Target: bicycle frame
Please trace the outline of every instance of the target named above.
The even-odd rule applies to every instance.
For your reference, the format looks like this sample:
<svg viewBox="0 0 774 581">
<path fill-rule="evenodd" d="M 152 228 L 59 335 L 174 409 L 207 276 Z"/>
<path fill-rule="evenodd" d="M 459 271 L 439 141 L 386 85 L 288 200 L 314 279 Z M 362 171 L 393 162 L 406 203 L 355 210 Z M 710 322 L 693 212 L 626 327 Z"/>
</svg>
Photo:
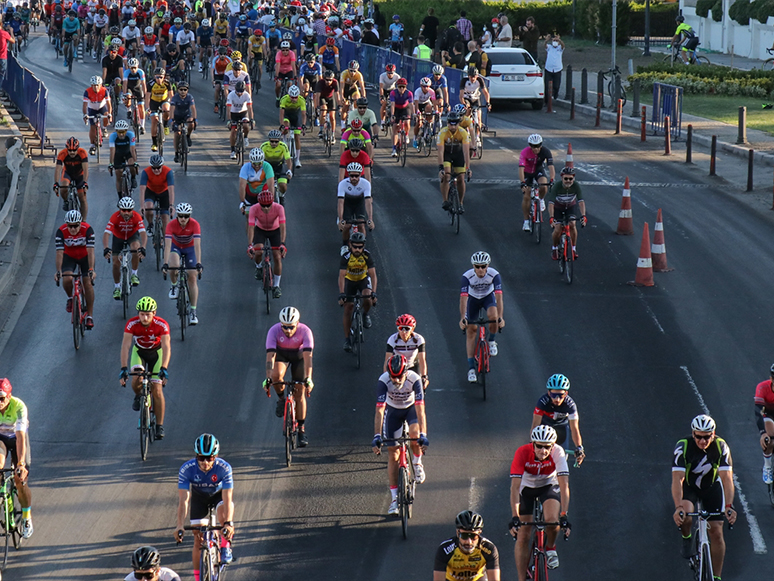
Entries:
<svg viewBox="0 0 774 581">
<path fill-rule="evenodd" d="M 150 378 L 158 375 L 147 370 L 150 366 L 147 362 L 143 361 L 145 368 L 140 371 L 134 371 L 129 373 L 130 377 L 135 376 L 141 378 L 141 392 L 140 390 L 141 401 L 140 414 L 138 424 L 138 429 L 140 432 L 140 442 L 141 460 L 146 461 L 149 446 L 155 439 L 155 435 L 156 419 L 154 411 L 152 390 L 150 384 Z"/>
<path fill-rule="evenodd" d="M 226 564 L 220 560 L 220 553 L 219 546 L 220 536 L 219 532 L 223 527 L 217 524 L 217 519 L 215 511 L 215 507 L 210 507 L 207 519 L 208 523 L 204 525 L 184 526 L 184 530 L 190 530 L 199 533 L 200 543 L 200 577 L 201 581 L 217 581 L 221 575 Z"/>
<path fill-rule="evenodd" d="M 71 298 L 72 302 L 71 323 L 73 327 L 73 337 L 75 350 L 79 349 L 81 340 L 85 334 L 86 304 L 81 280 L 83 276 L 78 266 L 73 274 L 62 274 L 62 277 L 71 277 L 73 280 L 73 286 Z M 56 285 L 59 286 L 59 281 Z"/>
<path fill-rule="evenodd" d="M 489 372 L 490 351 L 489 342 L 487 338 L 488 328 L 489 324 L 497 323 L 496 320 L 486 318 L 486 312 L 482 310 L 479 314 L 479 319 L 472 321 L 468 321 L 468 325 L 475 325 L 478 327 L 476 344 L 474 352 L 474 360 L 476 365 L 477 381 L 482 387 L 483 393 L 483 399 L 486 400 L 486 376 Z"/>
<path fill-rule="evenodd" d="M 270 314 L 270 305 L 273 289 L 273 248 L 268 238 L 266 238 L 262 247 L 261 266 L 261 274 L 262 288 L 265 295 L 266 307 L 266 313 Z"/>
<path fill-rule="evenodd" d="M 353 309 L 351 318 L 350 339 L 352 346 L 352 350 L 355 354 L 357 358 L 357 368 L 360 369 L 361 363 L 361 355 L 362 351 L 361 346 L 364 341 L 363 312 L 362 300 L 364 298 L 359 289 L 354 296 L 347 296 L 348 299 L 352 299 L 353 305 Z"/>
<path fill-rule="evenodd" d="M 283 435 L 285 439 L 285 457 L 287 467 L 290 467 L 292 462 L 292 452 L 297 448 L 297 442 L 296 438 L 299 430 L 296 415 L 295 388 L 299 385 L 303 388 L 304 383 L 295 381 L 281 381 L 277 382 L 273 382 L 272 385 L 281 385 L 285 387 L 285 402 L 283 418 Z"/>
<path fill-rule="evenodd" d="M 540 244 L 542 236 L 543 213 L 541 209 L 540 189 L 540 185 L 537 180 L 533 180 L 531 186 L 531 208 L 530 217 L 532 232 L 535 237 L 536 244 Z"/>
<path fill-rule="evenodd" d="M 0 477 L 2 480 L 2 485 L 0 485 L 0 502 L 2 502 L 2 511 L 0 514 L 2 532 L 5 537 L 5 540 L 2 563 L 0 567 L 1 572 L 5 570 L 7 563 L 9 544 L 12 540 L 15 549 L 19 549 L 23 540 L 19 526 L 21 522 L 21 509 L 18 498 L 18 493 L 13 476 L 15 470 L 14 467 L 0 470 Z"/>
<path fill-rule="evenodd" d="M 125 244 L 119 257 L 120 263 L 120 285 L 124 319 L 126 319 L 129 308 L 128 301 L 131 290 L 130 274 L 131 270 L 131 254 L 133 251 Z"/>
<path fill-rule="evenodd" d="M 408 521 L 413 515 L 413 503 L 415 496 L 416 486 L 416 482 L 412 464 L 409 460 L 409 453 L 408 448 L 409 442 L 418 440 L 408 436 L 409 430 L 408 424 L 404 420 L 402 430 L 402 434 L 400 438 L 393 439 L 387 438 L 384 443 L 393 442 L 398 446 L 398 500 L 399 514 L 401 521 L 403 538 L 407 538 L 407 533 Z"/>
<path fill-rule="evenodd" d="M 576 221 L 575 215 L 565 215 L 561 224 L 561 228 L 559 248 L 559 264 L 560 272 L 564 274 L 567 284 L 571 284 L 573 279 L 574 259 L 571 231 L 571 223 Z"/>
<path fill-rule="evenodd" d="M 695 512 L 686 513 L 686 516 L 693 517 L 692 531 L 695 536 L 693 538 L 697 539 L 697 551 L 690 559 L 690 565 L 694 572 L 697 581 L 711 581 L 714 579 L 710 548 L 710 544 L 708 535 L 709 523 L 709 518 L 715 516 L 723 516 L 723 513 L 712 513 L 703 509 L 701 501 L 697 501 Z"/>
</svg>

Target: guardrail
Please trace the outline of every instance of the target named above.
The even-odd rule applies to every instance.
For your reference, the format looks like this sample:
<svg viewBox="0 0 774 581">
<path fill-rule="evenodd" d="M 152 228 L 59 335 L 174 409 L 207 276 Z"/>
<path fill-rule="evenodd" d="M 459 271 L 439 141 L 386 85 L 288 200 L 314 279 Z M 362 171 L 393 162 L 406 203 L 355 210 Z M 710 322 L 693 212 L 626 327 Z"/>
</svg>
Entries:
<svg viewBox="0 0 774 581">
<path fill-rule="evenodd" d="M 670 119 L 670 131 L 672 139 L 678 139 L 681 135 L 682 110 L 683 88 L 661 83 L 654 83 L 653 88 L 653 103 L 651 111 L 651 127 L 654 133 L 662 133 L 665 128 L 665 119 L 668 115 Z"/>
<path fill-rule="evenodd" d="M 22 139 L 14 137 L 15 142 L 7 151 L 7 165 L 12 173 L 12 178 L 8 194 L 4 203 L 0 211 L 0 242 L 2 242 L 10 229 L 13 216 L 13 211 L 17 196 L 21 165 L 25 158 Z"/>
<path fill-rule="evenodd" d="M 34 141 L 40 142 L 29 149 L 40 149 L 42 154 L 45 147 L 49 142 L 46 136 L 46 122 L 48 99 L 48 89 L 30 70 L 20 65 L 14 57 L 8 54 L 8 69 L 2 87 L 6 92 L 14 105 L 25 118 L 37 135 Z"/>
</svg>

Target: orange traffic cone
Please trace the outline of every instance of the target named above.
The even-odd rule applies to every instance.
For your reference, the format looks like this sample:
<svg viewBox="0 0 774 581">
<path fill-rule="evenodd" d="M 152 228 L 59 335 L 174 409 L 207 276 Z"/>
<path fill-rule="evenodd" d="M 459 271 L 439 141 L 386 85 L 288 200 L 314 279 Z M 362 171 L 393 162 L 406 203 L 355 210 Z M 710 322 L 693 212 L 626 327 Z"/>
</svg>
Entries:
<svg viewBox="0 0 774 581">
<path fill-rule="evenodd" d="M 658 209 L 657 217 L 654 229 L 654 238 L 651 248 L 653 267 L 654 272 L 667 272 L 675 270 L 667 267 L 667 257 L 666 253 L 663 228 L 662 213 L 661 209 Z"/>
<path fill-rule="evenodd" d="M 633 235 L 634 232 L 633 227 L 631 203 L 630 186 L 628 175 L 625 181 L 622 197 L 622 201 L 616 233 L 619 235 Z"/>
<path fill-rule="evenodd" d="M 568 143 L 567 153 L 566 158 L 565 167 L 573 168 L 574 167 L 572 151 L 572 147 L 571 143 Z"/>
<path fill-rule="evenodd" d="M 650 248 L 649 230 L 647 222 L 643 228 L 643 234 L 640 253 L 637 264 L 637 269 L 635 279 L 627 284 L 637 286 L 654 286 L 652 260 Z"/>
</svg>

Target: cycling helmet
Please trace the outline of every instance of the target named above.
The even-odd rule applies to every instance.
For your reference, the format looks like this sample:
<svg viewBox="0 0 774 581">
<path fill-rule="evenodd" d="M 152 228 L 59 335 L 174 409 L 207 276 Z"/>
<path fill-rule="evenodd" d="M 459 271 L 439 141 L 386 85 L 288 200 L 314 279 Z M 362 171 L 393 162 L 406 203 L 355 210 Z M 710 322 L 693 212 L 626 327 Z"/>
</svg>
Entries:
<svg viewBox="0 0 774 581">
<path fill-rule="evenodd" d="M 201 25 L 203 27 L 209 27 L 210 25 L 210 20 L 206 18 L 202 20 Z"/>
<path fill-rule="evenodd" d="M 400 18 L 401 17 L 397 14 L 393 15 L 392 19 L 395 20 L 399 20 Z"/>
<path fill-rule="evenodd" d="M 174 24 L 177 25 L 183 24 L 181 23 L 183 22 L 182 19 L 180 17 L 176 17 L 174 20 Z"/>
<path fill-rule="evenodd" d="M 192 206 L 188 203 L 182 202 L 177 204 L 176 211 L 178 215 L 192 215 Z"/>
<path fill-rule="evenodd" d="M 269 27 L 271 28 L 275 28 L 276 26 L 276 21 L 272 20 L 271 22 L 270 20 Z"/>
<path fill-rule="evenodd" d="M 186 22 L 183 27 L 185 31 L 190 31 L 191 29 L 191 24 L 190 22 Z"/>
<path fill-rule="evenodd" d="M 312 53 L 308 53 L 304 58 L 307 63 L 311 63 L 315 61 L 315 55 Z"/>
<path fill-rule="evenodd" d="M 295 85 L 291 85 L 288 89 L 288 93 L 287 91 L 288 96 L 292 98 L 296 98 L 300 96 L 300 91 L 299 87 Z"/>
<path fill-rule="evenodd" d="M 527 141 L 529 145 L 541 145 L 543 141 L 542 137 L 540 134 L 534 133 L 529 136 Z"/>
<path fill-rule="evenodd" d="M 168 43 L 166 50 L 171 53 L 176 53 L 178 50 L 178 48 L 176 44 L 172 43 Z"/>
<path fill-rule="evenodd" d="M 171 20 L 171 13 L 167 12 L 166 14 L 165 12 L 163 16 L 164 20 Z"/>
<path fill-rule="evenodd" d="M 223 46 L 219 46 L 221 47 L 218 47 L 218 54 L 221 55 L 226 55 L 227 53 L 227 48 Z"/>
<path fill-rule="evenodd" d="M 451 111 L 447 116 L 447 122 L 450 123 L 458 124 L 460 121 L 460 114 L 455 111 Z"/>
<path fill-rule="evenodd" d="M 77 224 L 82 222 L 82 217 L 81 213 L 77 210 L 69 210 L 65 215 L 65 223 L 70 224 Z"/>
<path fill-rule="evenodd" d="M 98 12 L 99 15 L 102 16 L 106 15 L 106 13 L 105 9 L 101 8 Z"/>
<path fill-rule="evenodd" d="M 289 32 L 287 32 L 283 34 L 282 38 L 285 40 L 292 40 L 293 36 L 293 34 Z"/>
<path fill-rule="evenodd" d="M 242 53 L 239 51 L 233 51 L 231 55 L 232 59 L 236 61 L 242 59 Z"/>
<path fill-rule="evenodd" d="M 396 67 L 394 64 L 388 63 L 385 67 L 385 72 L 390 73 L 390 72 L 394 72 L 396 71 Z"/>
<path fill-rule="evenodd" d="M 132 59 L 129 59 L 127 65 L 128 63 L 129 68 L 135 68 L 139 67 L 139 61 L 135 58 L 131 58 Z"/>
<path fill-rule="evenodd" d="M 401 354 L 395 354 L 389 359 L 387 367 L 390 378 L 398 378 L 403 376 L 408 370 L 406 358 Z"/>
<path fill-rule="evenodd" d="M 306 22 L 305 18 L 301 17 L 299 19 L 298 17 L 297 24 L 299 26 L 303 26 L 307 23 Z"/>
<path fill-rule="evenodd" d="M 455 105 L 453 109 L 454 112 L 461 116 L 462 115 L 466 112 L 466 108 L 467 109 L 465 105 L 461 103 L 460 103 L 456 105 Z"/>
<path fill-rule="evenodd" d="M 362 174 L 363 170 L 363 166 L 360 164 L 356 162 L 352 162 L 347 165 L 346 170 L 348 174 L 351 173 L 355 173 Z"/>
<path fill-rule="evenodd" d="M 249 154 L 249 158 L 251 162 L 256 164 L 263 163 L 265 158 L 265 155 L 262 149 L 256 147 L 251 150 Z"/>
<path fill-rule="evenodd" d="M 137 26 L 136 25 L 136 21 L 134 20 L 129 20 L 128 22 L 128 26 L 131 27 Z"/>
<path fill-rule="evenodd" d="M 364 97 L 361 97 L 357 99 L 356 104 L 357 107 L 367 107 L 368 105 L 368 99 Z"/>
<path fill-rule="evenodd" d="M 294 325 L 298 323 L 300 319 L 300 313 L 296 307 L 288 306 L 283 308 L 280 312 L 279 317 L 279 323 L 287 325 Z"/>
<path fill-rule="evenodd" d="M 165 76 L 165 69 L 160 67 L 159 67 L 154 70 L 154 76 Z M 171 45 L 167 48 L 172 48 L 176 45 L 170 44 Z"/>
<path fill-rule="evenodd" d="M 139 299 L 136 305 L 136 310 L 140 312 L 155 312 L 157 309 L 157 303 L 152 297 L 146 296 Z"/>
<path fill-rule="evenodd" d="M 363 125 L 363 121 L 360 118 L 356 118 L 351 121 L 350 126 L 353 130 L 358 131 L 362 129 Z"/>
<path fill-rule="evenodd" d="M 220 46 L 228 48 L 230 44 L 229 40 L 224 38 L 225 39 L 221 39 L 220 44 Z"/>
<path fill-rule="evenodd" d="M 531 431 L 531 441 L 537 443 L 548 443 L 552 444 L 556 442 L 557 436 L 555 429 L 553 427 L 546 425 L 538 425 Z"/>
<path fill-rule="evenodd" d="M 75 10 L 69 10 L 67 14 L 69 14 L 67 15 L 73 17 L 77 16 L 77 14 Z M 17 15 L 19 18 L 21 17 Z"/>
<path fill-rule="evenodd" d="M 425 87 L 430 87 L 432 83 L 431 79 L 428 77 L 423 77 L 420 81 L 420 86 Z"/>
<path fill-rule="evenodd" d="M 12 386 L 10 382 L 7 378 L 0 378 L 0 392 L 5 393 L 5 394 L 10 396 L 12 392 Z"/>
<path fill-rule="evenodd" d="M 487 252 L 483 251 L 478 251 L 472 255 L 470 260 L 472 265 L 489 265 L 491 261 L 491 257 Z"/>
<path fill-rule="evenodd" d="M 684 20 L 684 16 L 680 14 L 680 15 L 677 16 L 675 20 L 678 23 L 683 23 L 685 19 Z"/>
<path fill-rule="evenodd" d="M 570 389 L 570 381 L 565 375 L 561 374 L 553 374 L 548 380 L 546 386 L 547 390 L 559 390 L 566 391 Z"/>
<path fill-rule="evenodd" d="M 95 6 L 93 6 L 89 8 L 89 13 L 92 14 L 92 15 L 97 13 L 97 10 Z"/>
<path fill-rule="evenodd" d="M 351 60 L 348 65 L 348 69 L 351 70 L 355 71 L 359 70 L 359 65 L 358 61 L 354 60 Z"/>
<path fill-rule="evenodd" d="M 401 86 L 407 87 L 407 80 L 403 77 L 401 77 L 401 79 L 400 77 L 396 83 L 396 86 L 400 87 Z"/>
<path fill-rule="evenodd" d="M 177 89 L 181 89 L 183 88 L 188 89 L 189 87 L 189 85 L 187 81 L 180 81 L 177 85 Z"/>
<path fill-rule="evenodd" d="M 232 63 L 232 70 L 237 71 L 241 71 L 243 66 L 243 63 L 239 60 L 234 60 Z"/>
<path fill-rule="evenodd" d="M 282 134 L 279 130 L 276 129 L 272 130 L 268 133 L 268 139 L 271 140 L 277 140 L 281 139 Z"/>
<path fill-rule="evenodd" d="M 323 74 L 323 77 L 326 79 L 333 79 L 335 76 L 335 72 L 329 69 L 326 69 Z"/>
<path fill-rule="evenodd" d="M 560 171 L 560 175 L 575 175 L 575 169 L 571 167 L 567 166 Z"/>
<path fill-rule="evenodd" d="M 361 232 L 355 232 L 351 234 L 350 239 L 350 243 L 363 244 L 365 244 L 366 239 L 364 234 Z"/>
<path fill-rule="evenodd" d="M 164 163 L 164 159 L 161 155 L 157 154 L 152 154 L 149 159 L 149 163 L 152 168 L 158 168 L 162 167 Z"/>
<path fill-rule="evenodd" d="M 348 147 L 350 151 L 359 151 L 363 148 L 364 144 L 364 141 L 356 138 L 357 139 L 351 139 L 348 143 Z"/>
<path fill-rule="evenodd" d="M 152 546 L 142 546 L 135 550 L 131 558 L 131 562 L 132 568 L 136 571 L 141 570 L 143 571 L 157 569 L 160 565 L 160 555 L 157 549 Z"/>
<path fill-rule="evenodd" d="M 395 323 L 397 327 L 406 326 L 413 328 L 416 326 L 416 319 L 412 315 L 408 314 L 403 314 L 397 318 Z"/>
<path fill-rule="evenodd" d="M 76 137 L 71 137 L 67 140 L 66 145 L 66 149 L 71 150 L 77 150 L 79 147 L 79 141 Z"/>
<path fill-rule="evenodd" d="M 129 125 L 127 121 L 122 119 L 117 121 L 116 122 L 114 126 L 114 127 L 116 131 L 128 131 L 129 127 Z"/>
<path fill-rule="evenodd" d="M 438 76 L 443 75 L 445 68 L 441 65 L 437 64 L 433 67 L 432 72 L 433 74 Z"/>
<path fill-rule="evenodd" d="M 456 528 L 467 531 L 479 532 L 483 530 L 484 523 L 482 515 L 470 510 L 466 510 L 457 514 L 455 521 Z"/>
<path fill-rule="evenodd" d="M 716 428 L 715 421 L 708 415 L 703 414 L 697 416 L 692 420 L 691 427 L 692 431 L 714 432 Z"/>
<path fill-rule="evenodd" d="M 111 46 L 118 47 L 120 47 L 123 43 L 123 41 L 119 38 L 113 38 L 111 41 Z"/>
<path fill-rule="evenodd" d="M 260 37 L 263 36 L 263 31 L 259 29 L 256 29 L 254 32 L 254 33 L 256 37 Z"/>
<path fill-rule="evenodd" d="M 242 22 L 246 21 L 247 19 L 246 15 L 243 14 L 239 16 L 239 20 Z"/>
<path fill-rule="evenodd" d="M 147 27 L 146 27 L 144 32 L 145 32 L 146 35 L 152 35 L 154 31 L 153 27 L 149 26 Z"/>
<path fill-rule="evenodd" d="M 109 30 L 109 31 L 111 35 L 115 35 L 120 33 L 120 29 L 116 26 L 112 26 Z"/>
<path fill-rule="evenodd" d="M 102 85 L 103 81 L 102 77 L 98 75 L 95 75 L 91 77 L 90 82 L 91 85 Z"/>
<path fill-rule="evenodd" d="M 326 45 L 329 46 L 334 46 L 335 44 L 335 39 L 331 37 L 330 37 L 326 39 Z"/>
<path fill-rule="evenodd" d="M 264 188 L 258 195 L 258 203 L 262 206 L 269 206 L 273 204 L 274 200 L 274 196 L 272 192 L 268 188 Z"/>
<path fill-rule="evenodd" d="M 238 95 L 239 94 L 244 92 L 246 88 L 244 81 L 238 81 L 235 86 L 235 91 Z"/>
<path fill-rule="evenodd" d="M 290 48 L 290 42 L 286 40 L 283 40 L 280 44 L 280 49 L 283 50 L 289 50 Z"/>
<path fill-rule="evenodd" d="M 127 196 L 128 197 L 123 197 L 119 199 L 117 207 L 121 210 L 133 210 L 135 206 L 135 202 L 132 198 Z"/>
<path fill-rule="evenodd" d="M 774 364 L 773 364 L 770 369 L 770 374 L 774 376 Z"/>
<path fill-rule="evenodd" d="M 194 450 L 195 454 L 203 456 L 214 456 L 218 455 L 220 447 L 217 438 L 213 435 L 208 433 L 204 433 L 197 438 L 194 445 Z"/>
<path fill-rule="evenodd" d="M 478 70 L 476 66 L 474 65 L 469 65 L 467 69 L 466 74 L 469 76 L 477 76 L 478 74 Z"/>
</svg>

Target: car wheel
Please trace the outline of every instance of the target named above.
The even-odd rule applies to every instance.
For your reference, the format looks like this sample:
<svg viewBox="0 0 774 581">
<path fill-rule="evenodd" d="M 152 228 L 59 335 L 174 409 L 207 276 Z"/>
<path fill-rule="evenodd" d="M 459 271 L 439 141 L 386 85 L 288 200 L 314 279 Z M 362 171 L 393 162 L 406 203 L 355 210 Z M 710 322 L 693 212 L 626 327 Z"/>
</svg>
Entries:
<svg viewBox="0 0 774 581">
<path fill-rule="evenodd" d="M 533 100 L 531 104 L 532 104 L 532 109 L 535 110 L 541 110 L 543 106 L 543 100 Z"/>
</svg>

